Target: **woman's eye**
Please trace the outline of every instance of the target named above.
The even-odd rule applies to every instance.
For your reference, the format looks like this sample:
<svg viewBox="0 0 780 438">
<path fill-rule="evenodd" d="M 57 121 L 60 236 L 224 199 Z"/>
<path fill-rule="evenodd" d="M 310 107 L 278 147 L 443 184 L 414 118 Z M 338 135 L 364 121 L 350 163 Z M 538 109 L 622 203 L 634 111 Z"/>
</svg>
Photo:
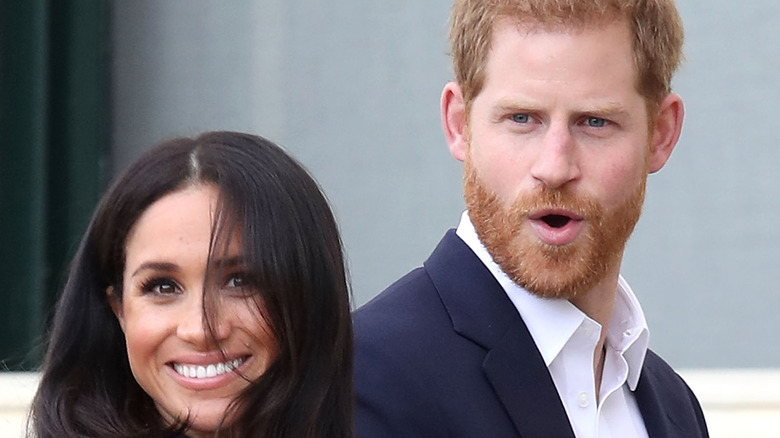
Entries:
<svg viewBox="0 0 780 438">
<path fill-rule="evenodd" d="M 255 288 L 253 287 L 255 283 L 252 280 L 250 276 L 244 273 L 237 273 L 229 276 L 225 282 L 224 290 L 229 293 L 244 297 L 253 295 Z"/>
<path fill-rule="evenodd" d="M 229 277 L 226 283 L 226 286 L 232 288 L 239 288 L 244 287 L 248 285 L 248 283 L 243 274 L 234 274 Z"/>
<path fill-rule="evenodd" d="M 177 284 L 173 280 L 169 279 L 159 278 L 161 279 L 152 279 L 148 281 L 143 284 L 142 289 L 145 293 L 153 293 L 161 295 L 168 295 L 172 294 L 177 293 L 178 289 Z"/>
<path fill-rule="evenodd" d="M 512 114 L 511 118 L 513 122 L 522 124 L 529 123 L 531 119 L 529 114 Z"/>
<path fill-rule="evenodd" d="M 607 122 L 605 119 L 597 117 L 588 117 L 586 120 L 587 125 L 590 127 L 597 128 L 601 128 L 605 126 L 606 126 Z"/>
</svg>

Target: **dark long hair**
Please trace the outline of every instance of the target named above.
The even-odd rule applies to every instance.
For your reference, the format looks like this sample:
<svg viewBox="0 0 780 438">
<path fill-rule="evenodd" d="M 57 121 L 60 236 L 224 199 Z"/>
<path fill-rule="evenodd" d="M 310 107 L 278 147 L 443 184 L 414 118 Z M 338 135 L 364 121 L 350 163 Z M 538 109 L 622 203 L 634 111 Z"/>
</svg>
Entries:
<svg viewBox="0 0 780 438">
<path fill-rule="evenodd" d="M 335 220 L 321 189 L 303 167 L 272 142 L 256 136 L 230 132 L 210 132 L 193 139 L 181 138 L 167 141 L 147 151 L 120 176 L 100 202 L 71 265 L 67 282 L 58 301 L 42 371 L 41 380 L 31 408 L 30 429 L 36 438 L 91 437 L 149 437 L 170 435 L 178 426 L 164 424 L 152 400 L 135 381 L 129 366 L 124 336 L 108 302 L 107 287 L 121 300 L 127 235 L 140 216 L 157 199 L 193 184 L 206 183 L 219 188 L 219 201 L 212 232 L 210 260 L 219 249 L 219 237 L 240 230 L 247 271 L 257 283 L 258 301 L 278 343 L 278 356 L 262 376 L 250 384 L 235 403 L 236 418 L 227 428 L 230 436 L 250 437 L 339 438 L 352 436 L 352 337 L 348 290 L 342 246 Z"/>
</svg>

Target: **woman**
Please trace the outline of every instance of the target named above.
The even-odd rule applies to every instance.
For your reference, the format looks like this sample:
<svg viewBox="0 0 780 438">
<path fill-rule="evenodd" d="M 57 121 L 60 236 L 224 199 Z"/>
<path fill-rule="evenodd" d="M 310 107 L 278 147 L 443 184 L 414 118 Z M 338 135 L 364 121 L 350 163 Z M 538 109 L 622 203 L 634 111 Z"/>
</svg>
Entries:
<svg viewBox="0 0 780 438">
<path fill-rule="evenodd" d="M 193 139 L 170 140 L 144 153 L 114 184 L 100 202 L 71 266 L 68 280 L 58 303 L 40 384 L 33 403 L 30 424 L 34 437 L 226 437 L 352 437 L 352 340 L 348 291 L 341 244 L 334 218 L 319 187 L 298 163 L 266 139 L 240 133 L 212 132 Z"/>
</svg>

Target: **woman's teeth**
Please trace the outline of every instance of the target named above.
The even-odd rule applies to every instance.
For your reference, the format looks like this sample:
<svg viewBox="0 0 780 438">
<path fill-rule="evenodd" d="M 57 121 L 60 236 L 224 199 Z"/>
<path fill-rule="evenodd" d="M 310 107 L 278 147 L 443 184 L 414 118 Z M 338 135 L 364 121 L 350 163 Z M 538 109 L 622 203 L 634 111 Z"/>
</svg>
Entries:
<svg viewBox="0 0 780 438">
<path fill-rule="evenodd" d="M 239 358 L 237 359 L 215 364 L 210 364 L 205 366 L 201 365 L 186 365 L 174 363 L 173 367 L 176 372 L 184 377 L 201 379 L 215 377 L 231 371 L 237 368 L 244 362 L 245 358 Z"/>
</svg>

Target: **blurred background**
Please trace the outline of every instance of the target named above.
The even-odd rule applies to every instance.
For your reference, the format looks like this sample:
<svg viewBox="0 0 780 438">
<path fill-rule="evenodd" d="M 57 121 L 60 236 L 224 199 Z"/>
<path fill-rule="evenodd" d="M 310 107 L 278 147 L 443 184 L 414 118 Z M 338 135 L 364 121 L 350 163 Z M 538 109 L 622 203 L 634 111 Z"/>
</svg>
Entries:
<svg viewBox="0 0 780 438">
<path fill-rule="evenodd" d="M 258 133 L 282 145 L 312 172 L 330 199 L 342 231 L 351 271 L 355 307 L 364 303 L 401 275 L 422 263 L 447 229 L 456 226 L 463 208 L 460 164 L 450 157 L 439 123 L 439 98 L 442 87 L 452 76 L 446 36 L 450 0 L 329 0 L 237 0 L 225 3 L 206 0 L 94 0 L 88 1 L 0 0 L 0 298 L 0 366 L 7 370 L 33 369 L 39 361 L 39 346 L 69 257 L 73 254 L 99 196 L 115 175 L 147 147 L 165 138 L 223 129 Z M 679 0 L 679 6 L 686 28 L 686 60 L 673 86 L 685 99 L 687 112 L 683 135 L 668 165 L 649 180 L 645 212 L 627 250 L 623 272 L 642 303 L 651 327 L 651 346 L 677 368 L 779 368 L 780 294 L 774 290 L 780 281 L 780 178 L 780 81 L 776 80 L 780 65 L 780 1 Z"/>
</svg>

